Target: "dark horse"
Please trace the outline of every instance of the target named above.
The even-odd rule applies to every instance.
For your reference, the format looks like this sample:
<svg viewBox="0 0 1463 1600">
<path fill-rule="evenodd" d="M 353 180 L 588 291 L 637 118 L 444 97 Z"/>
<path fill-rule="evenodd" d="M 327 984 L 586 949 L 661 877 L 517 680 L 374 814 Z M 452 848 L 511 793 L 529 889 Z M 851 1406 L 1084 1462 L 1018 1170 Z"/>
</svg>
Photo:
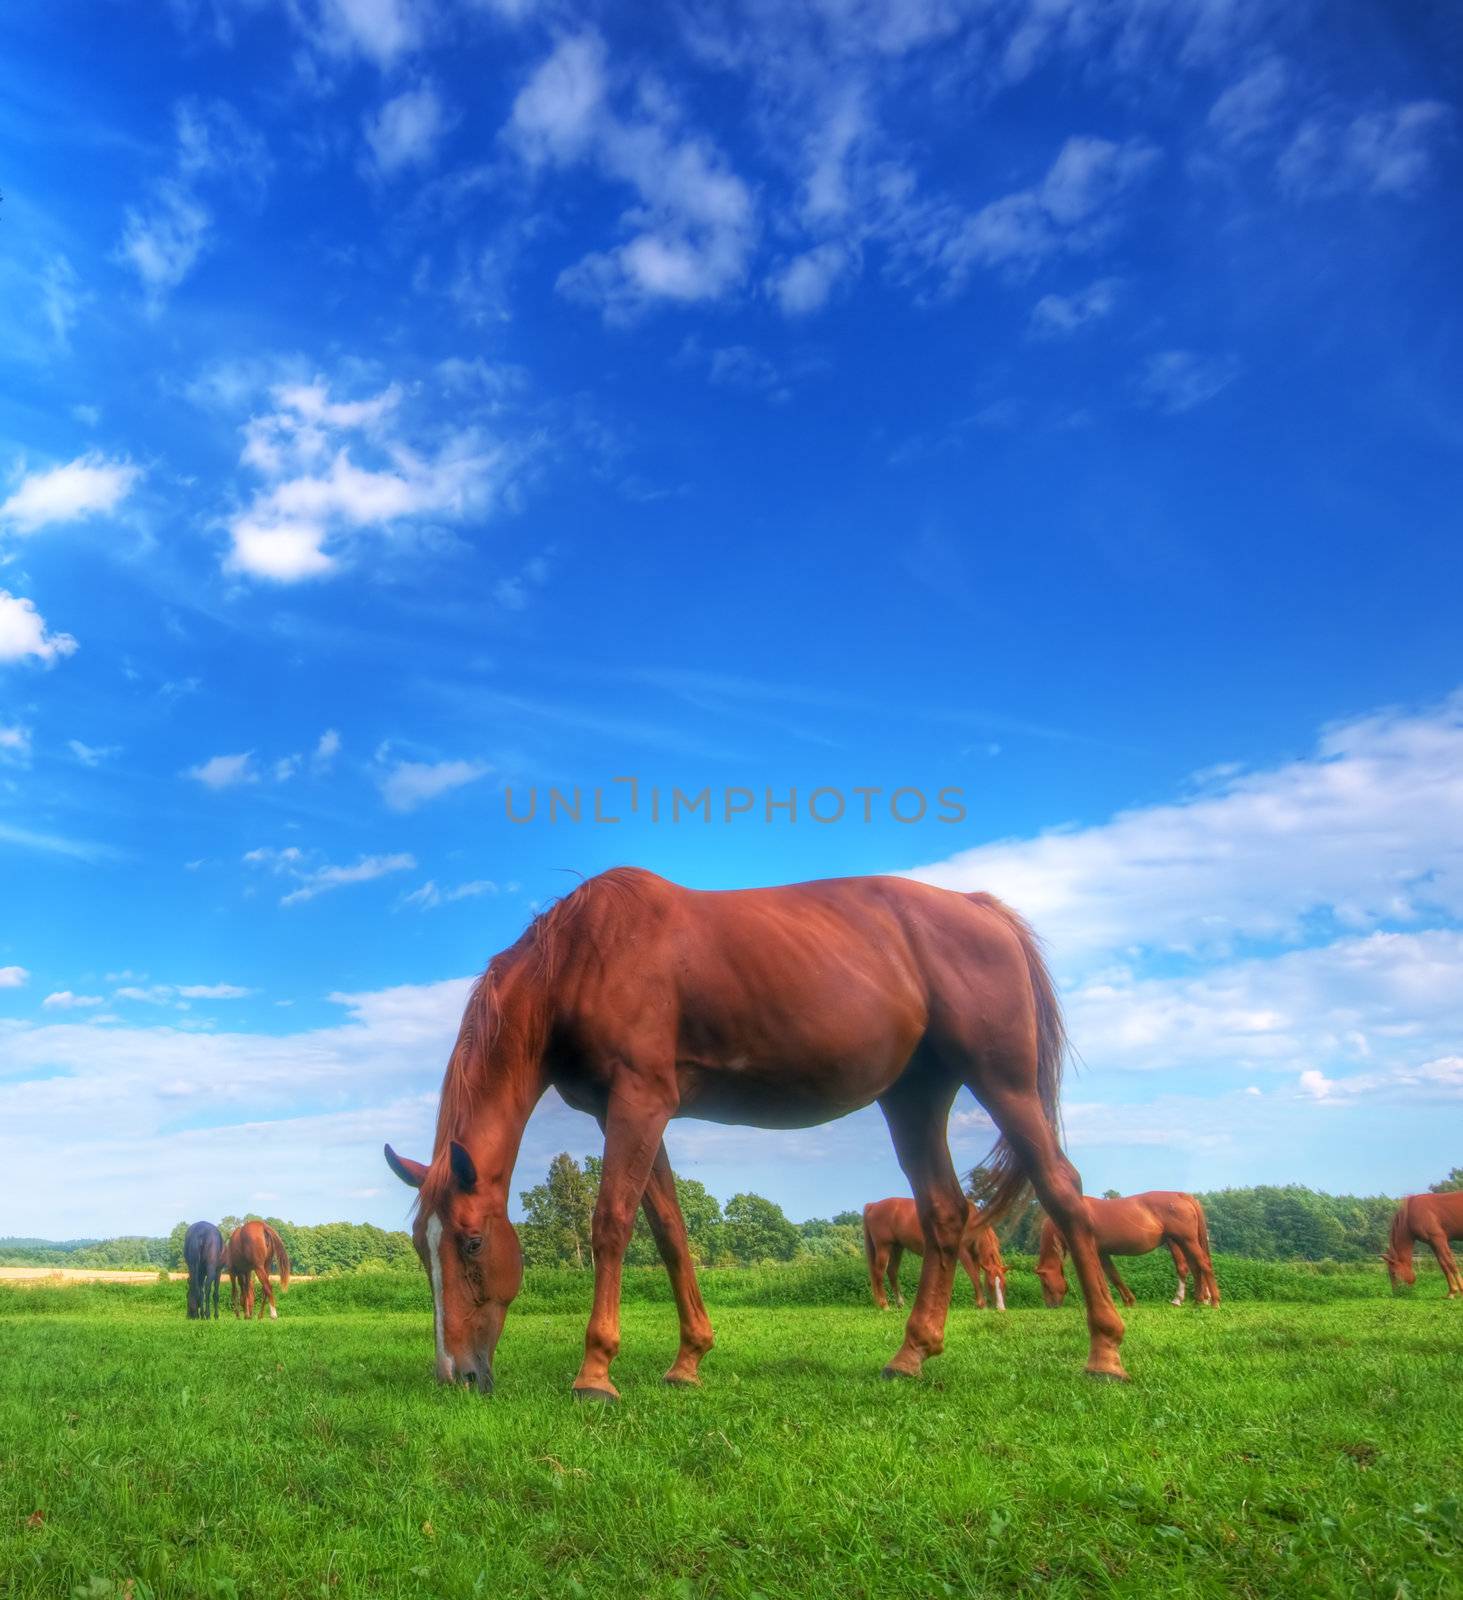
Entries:
<svg viewBox="0 0 1463 1600">
<path fill-rule="evenodd" d="M 525 1123 L 548 1087 L 598 1119 L 605 1133 L 603 1169 L 592 1225 L 595 1286 L 576 1394 L 615 1399 L 609 1367 L 619 1349 L 620 1269 L 641 1203 L 671 1278 L 680 1317 L 680 1347 L 667 1381 L 693 1384 L 713 1337 L 696 1279 L 662 1135 L 671 1116 L 686 1115 L 732 1124 L 790 1128 L 824 1123 L 877 1101 L 918 1205 L 926 1251 L 904 1342 L 884 1371 L 912 1377 L 940 1350 L 968 1205 L 949 1156 L 945 1127 L 956 1092 L 968 1085 L 1000 1129 L 987 1216 L 1000 1215 L 1030 1182 L 1067 1231 L 1088 1307 L 1090 1373 L 1121 1379 L 1122 1323 L 1107 1289 L 1076 1172 L 1061 1150 L 1055 1125 L 1066 1042 L 1058 1002 L 1035 938 L 1017 914 L 987 894 L 967 895 L 895 877 L 851 878 L 766 889 L 699 893 L 624 867 L 593 877 L 535 920 L 512 948 L 495 957 L 471 993 L 444 1079 L 431 1165 L 385 1154 L 397 1176 L 420 1190 L 413 1240 L 433 1285 L 437 1376 L 491 1389 L 493 1353 L 522 1278 L 521 1248 L 507 1214 L 508 1190 Z"/>
<path fill-rule="evenodd" d="M 1084 1203 L 1093 1224 L 1103 1269 L 1127 1306 L 1137 1303 L 1113 1262 L 1113 1255 L 1138 1256 L 1168 1246 L 1179 1278 L 1173 1305 L 1184 1304 L 1190 1267 L 1194 1275 L 1197 1304 L 1218 1307 L 1220 1294 L 1211 1259 L 1206 1218 L 1199 1200 L 1184 1192 L 1150 1191 L 1131 1196 L 1112 1198 L 1087 1198 Z M 1048 1308 L 1061 1306 L 1068 1290 L 1062 1262 L 1067 1242 L 1050 1217 L 1043 1222 L 1036 1270 Z"/>
<path fill-rule="evenodd" d="M 185 1236 L 184 1253 L 188 1273 L 187 1314 L 190 1319 L 218 1319 L 220 1280 L 223 1264 L 224 1242 L 219 1228 L 213 1222 L 199 1221 L 190 1226 Z"/>
<path fill-rule="evenodd" d="M 904 1304 L 899 1282 L 900 1262 L 905 1251 L 922 1257 L 925 1243 L 915 1202 L 902 1196 L 868 1203 L 863 1209 L 863 1226 L 866 1257 L 874 1302 L 881 1311 L 889 1308 L 883 1285 L 885 1278 L 896 1305 Z M 972 1205 L 968 1224 L 959 1244 L 957 1259 L 972 1283 L 977 1309 L 986 1309 L 988 1290 L 1000 1311 L 1006 1310 L 1004 1294 L 1006 1271 L 994 1229 L 982 1223 L 979 1212 Z"/>
<path fill-rule="evenodd" d="M 1394 1217 L 1387 1251 L 1383 1255 L 1394 1290 L 1399 1284 L 1412 1285 L 1416 1280 L 1413 1259 L 1414 1242 L 1424 1242 L 1430 1246 L 1444 1274 L 1447 1299 L 1463 1294 L 1463 1274 L 1450 1248 L 1450 1240 L 1463 1240 L 1463 1191 L 1411 1195 L 1402 1201 Z"/>
<path fill-rule="evenodd" d="M 281 1292 L 289 1286 L 291 1264 L 285 1246 L 277 1232 L 264 1221 L 254 1220 L 243 1223 L 232 1232 L 226 1246 L 226 1264 L 231 1280 L 231 1303 L 236 1317 L 240 1315 L 242 1298 L 242 1314 L 246 1321 L 255 1314 L 254 1277 L 258 1279 L 264 1297 L 259 1303 L 258 1315 L 262 1319 L 266 1300 L 270 1319 L 277 1319 L 275 1295 L 270 1279 L 271 1267 L 279 1272 Z"/>
</svg>

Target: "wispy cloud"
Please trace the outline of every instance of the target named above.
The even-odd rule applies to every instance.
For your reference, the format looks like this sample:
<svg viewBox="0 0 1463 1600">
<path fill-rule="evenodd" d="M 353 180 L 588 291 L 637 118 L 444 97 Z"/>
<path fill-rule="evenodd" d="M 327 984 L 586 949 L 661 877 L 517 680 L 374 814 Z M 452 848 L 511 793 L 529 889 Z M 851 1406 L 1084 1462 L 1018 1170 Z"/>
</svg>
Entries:
<svg viewBox="0 0 1463 1600">
<path fill-rule="evenodd" d="M 174 108 L 176 144 L 171 172 L 155 181 L 145 203 L 127 209 L 122 234 L 115 251 L 116 258 L 135 272 L 143 289 L 148 310 L 156 315 L 166 298 L 190 275 L 209 246 L 216 215 L 204 198 L 205 189 L 221 185 L 234 197 L 257 200 L 262 195 L 271 166 L 265 143 L 226 102 L 185 99 Z"/>
<path fill-rule="evenodd" d="M 350 866 L 326 865 L 304 873 L 301 886 L 282 897 L 280 905 L 300 904 L 332 890 L 367 882 L 395 872 L 414 869 L 418 863 L 410 853 L 366 856 Z"/>
<path fill-rule="evenodd" d="M 364 124 L 364 136 L 370 153 L 373 170 L 384 178 L 391 178 L 409 170 L 426 168 L 434 162 L 439 145 L 450 127 L 450 116 L 436 87 L 429 81 L 389 98 Z"/>
<path fill-rule="evenodd" d="M 9 965 L 0 968 L 0 988 L 11 989 L 23 987 L 28 983 L 30 976 L 29 971 L 20 965 Z"/>
<path fill-rule="evenodd" d="M 1141 403 L 1172 415 L 1185 413 L 1215 398 L 1238 377 L 1240 370 L 1238 359 L 1229 355 L 1205 355 L 1189 350 L 1175 349 L 1155 353 L 1147 359 L 1135 382 L 1135 393 Z"/>
</svg>

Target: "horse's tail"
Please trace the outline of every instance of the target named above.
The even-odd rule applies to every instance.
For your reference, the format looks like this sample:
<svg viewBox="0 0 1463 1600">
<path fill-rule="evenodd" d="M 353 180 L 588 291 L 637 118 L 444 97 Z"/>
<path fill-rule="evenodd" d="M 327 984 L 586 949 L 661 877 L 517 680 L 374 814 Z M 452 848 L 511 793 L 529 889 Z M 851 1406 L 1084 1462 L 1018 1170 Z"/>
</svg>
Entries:
<svg viewBox="0 0 1463 1600">
<path fill-rule="evenodd" d="M 862 1220 L 864 1246 L 866 1261 L 871 1273 L 875 1270 L 875 1249 L 870 1220 L 871 1202 L 863 1207 Z"/>
<path fill-rule="evenodd" d="M 1411 1226 L 1408 1216 L 1410 1196 L 1402 1199 L 1392 1220 L 1389 1241 L 1389 1253 L 1398 1263 L 1405 1262 L 1412 1253 L 1413 1247 L 1413 1238 Z"/>
<path fill-rule="evenodd" d="M 1037 1088 L 1043 1112 L 1054 1135 L 1060 1140 L 1060 1093 L 1067 1051 L 1067 1036 L 1059 1000 L 1037 935 L 1017 912 L 992 895 L 977 892 L 966 897 L 996 914 L 1016 936 L 1024 955 L 1032 991 L 1037 1033 Z M 989 1226 L 1000 1220 L 1027 1192 L 1027 1178 L 1005 1136 L 1001 1136 L 985 1162 L 986 1178 L 980 1194 L 973 1196 L 979 1206 L 979 1221 Z"/>
<path fill-rule="evenodd" d="M 287 1288 L 290 1280 L 291 1264 L 286 1248 L 279 1234 L 267 1223 L 262 1224 L 269 1253 L 266 1257 L 266 1268 L 272 1264 L 278 1269 L 281 1290 Z"/>
</svg>

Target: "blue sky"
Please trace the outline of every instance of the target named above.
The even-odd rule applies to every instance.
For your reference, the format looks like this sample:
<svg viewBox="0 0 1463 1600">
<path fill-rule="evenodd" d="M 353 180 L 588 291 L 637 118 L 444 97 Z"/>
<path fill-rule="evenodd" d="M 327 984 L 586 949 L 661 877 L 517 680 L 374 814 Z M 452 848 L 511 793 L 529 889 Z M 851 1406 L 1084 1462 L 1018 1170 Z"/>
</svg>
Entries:
<svg viewBox="0 0 1463 1600">
<path fill-rule="evenodd" d="M 574 875 L 629 861 L 708 888 L 887 870 L 1005 894 L 1047 934 L 1084 1065 L 1068 1092 L 1068 1139 L 1091 1188 L 1297 1180 L 1359 1191 L 1421 1187 L 1457 1161 L 1463 937 L 1463 675 L 1458 642 L 1462 219 L 1458 32 L 1444 15 L 1347 6 L 1204 3 L 962 5 L 955 0 L 594 7 L 507 0 L 181 0 L 156 12 L 64 2 L 0 17 L 0 1149 L 9 1174 L 0 1233 L 100 1234 L 236 1210 L 400 1222 L 406 1201 L 379 1161 L 382 1138 L 422 1155 L 465 981 Z M 672 1158 L 723 1196 L 752 1185 L 806 1216 L 902 1189 L 876 1112 L 797 1136 L 679 1125 Z M 758 811 L 730 822 L 511 823 L 504 799 L 632 777 L 661 791 L 751 788 Z M 559 1148 L 594 1149 L 593 1125 L 548 1101 L 528 1133 L 521 1183 Z M 894 821 L 891 791 L 960 789 L 962 820 Z M 811 821 L 809 791 L 878 787 L 871 820 Z M 970 1102 L 952 1128 L 959 1158 L 978 1156 L 988 1131 Z M 764 806 L 798 791 L 798 820 Z"/>
</svg>

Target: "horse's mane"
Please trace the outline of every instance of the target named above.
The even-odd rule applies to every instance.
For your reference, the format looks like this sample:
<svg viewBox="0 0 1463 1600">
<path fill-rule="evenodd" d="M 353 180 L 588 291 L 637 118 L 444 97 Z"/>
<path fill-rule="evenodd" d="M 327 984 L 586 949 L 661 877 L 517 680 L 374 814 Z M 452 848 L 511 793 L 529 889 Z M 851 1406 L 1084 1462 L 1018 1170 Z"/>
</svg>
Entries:
<svg viewBox="0 0 1463 1600">
<path fill-rule="evenodd" d="M 518 978 L 526 969 L 541 1002 L 546 1000 L 562 967 L 564 935 L 572 933 L 577 952 L 598 960 L 609 947 L 607 932 L 613 912 L 629 905 L 649 875 L 635 868 L 614 868 L 586 880 L 539 912 L 511 948 L 494 957 L 469 992 L 457 1038 L 443 1080 L 434 1147 L 434 1157 L 419 1194 L 418 1211 L 435 1211 L 445 1199 L 451 1181 L 448 1163 L 440 1158 L 451 1140 L 461 1140 L 471 1127 L 478 1093 L 487 1079 L 493 1047 L 504 1025 L 499 993 L 501 979 L 510 968 Z M 531 1030 L 526 1043 L 530 1051 L 541 1055 L 546 1040 L 549 1006 L 543 1003 L 530 1006 L 527 1015 L 515 1018 L 515 1024 Z"/>
<path fill-rule="evenodd" d="M 1408 1217 L 1410 1196 L 1401 1201 L 1394 1215 L 1390 1231 L 1389 1252 L 1397 1263 L 1404 1263 L 1413 1253 L 1413 1239 L 1410 1222 Z"/>
</svg>

